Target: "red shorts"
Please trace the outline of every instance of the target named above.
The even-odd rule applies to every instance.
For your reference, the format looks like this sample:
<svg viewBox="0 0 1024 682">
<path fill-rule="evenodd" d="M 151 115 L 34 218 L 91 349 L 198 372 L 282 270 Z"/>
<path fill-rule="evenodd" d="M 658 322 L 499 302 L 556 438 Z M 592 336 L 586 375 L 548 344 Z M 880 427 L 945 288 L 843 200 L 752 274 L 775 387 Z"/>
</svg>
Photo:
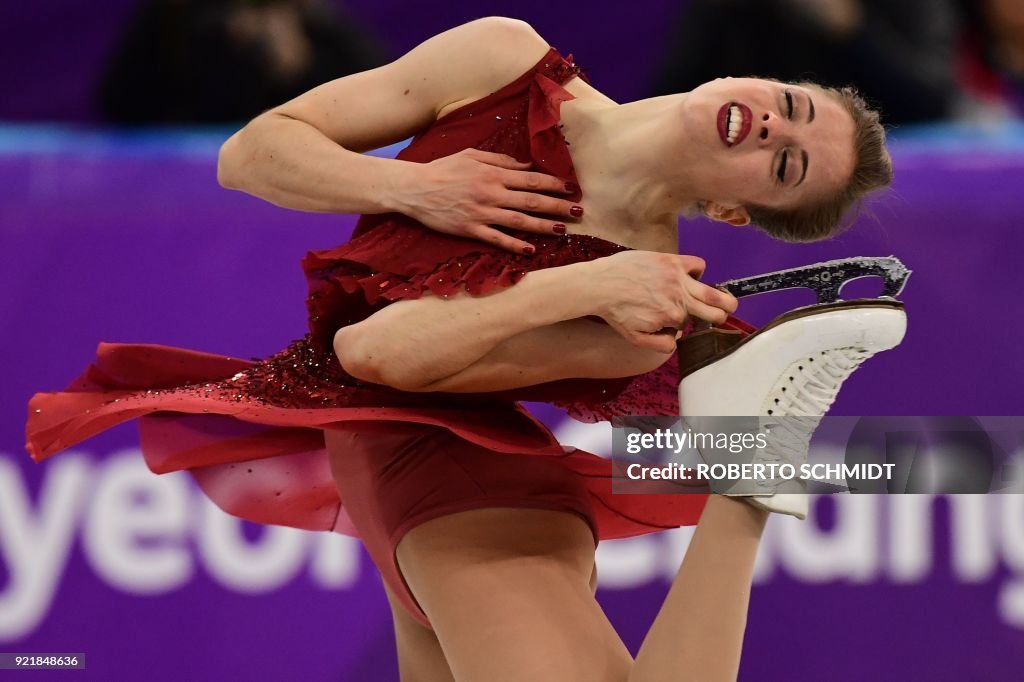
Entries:
<svg viewBox="0 0 1024 682">
<path fill-rule="evenodd" d="M 395 559 L 395 549 L 406 532 L 420 524 L 445 515 L 480 508 L 530 508 L 574 512 L 587 522 L 597 542 L 598 534 L 589 492 L 578 475 L 548 456 L 497 453 L 462 439 L 445 428 L 408 422 L 388 422 L 384 431 L 380 422 L 370 431 L 330 431 L 327 439 L 333 474 L 346 510 L 387 586 L 414 619 L 429 627 L 429 621 L 405 583 Z"/>
</svg>

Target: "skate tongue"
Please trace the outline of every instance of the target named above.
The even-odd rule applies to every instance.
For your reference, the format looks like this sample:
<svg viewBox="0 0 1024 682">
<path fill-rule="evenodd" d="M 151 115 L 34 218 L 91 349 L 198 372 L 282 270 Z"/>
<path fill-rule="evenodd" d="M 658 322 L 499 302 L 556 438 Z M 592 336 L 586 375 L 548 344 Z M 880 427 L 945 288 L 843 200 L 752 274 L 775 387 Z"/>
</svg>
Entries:
<svg viewBox="0 0 1024 682">
<path fill-rule="evenodd" d="M 719 283 L 716 287 L 727 291 L 737 298 L 756 294 L 795 288 L 807 288 L 815 291 L 819 303 L 831 303 L 839 300 L 840 290 L 847 282 L 864 277 L 880 277 L 885 281 L 880 297 L 894 298 L 901 293 L 911 272 L 900 260 L 893 256 L 885 257 L 859 257 L 835 260 L 797 268 L 787 269 L 740 279 L 734 279 Z"/>
<path fill-rule="evenodd" d="M 680 379 L 698 367 L 704 366 L 713 358 L 729 351 L 748 335 L 742 331 L 725 329 L 714 327 L 709 327 L 685 336 L 677 342 L 677 352 L 680 371 Z"/>
</svg>

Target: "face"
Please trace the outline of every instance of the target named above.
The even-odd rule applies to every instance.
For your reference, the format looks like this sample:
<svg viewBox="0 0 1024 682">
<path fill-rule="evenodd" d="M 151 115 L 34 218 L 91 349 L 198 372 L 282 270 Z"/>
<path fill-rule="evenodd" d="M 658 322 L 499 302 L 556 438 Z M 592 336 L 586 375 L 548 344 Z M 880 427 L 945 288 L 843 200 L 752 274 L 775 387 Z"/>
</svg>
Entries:
<svg viewBox="0 0 1024 682">
<path fill-rule="evenodd" d="M 817 201 L 842 189 L 850 178 L 854 165 L 854 122 L 840 103 L 821 89 L 757 79 L 726 78 L 707 83 L 689 93 L 682 107 L 686 140 L 699 163 L 696 188 L 709 204 L 730 209 L 753 204 L 778 209 L 794 208 Z"/>
</svg>

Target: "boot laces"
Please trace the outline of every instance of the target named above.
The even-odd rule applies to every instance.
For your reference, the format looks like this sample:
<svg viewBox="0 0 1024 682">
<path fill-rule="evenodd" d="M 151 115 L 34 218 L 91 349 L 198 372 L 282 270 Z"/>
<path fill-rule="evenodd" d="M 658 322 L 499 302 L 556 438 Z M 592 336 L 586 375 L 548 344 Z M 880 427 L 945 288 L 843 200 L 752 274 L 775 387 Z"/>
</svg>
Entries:
<svg viewBox="0 0 1024 682">
<path fill-rule="evenodd" d="M 807 461 L 809 442 L 816 428 L 836 398 L 843 382 L 867 359 L 875 353 L 862 348 L 848 347 L 823 351 L 818 355 L 802 359 L 793 364 L 784 375 L 774 394 L 768 398 L 767 417 L 762 419 L 767 445 L 756 453 L 753 461 L 780 464 L 787 463 L 798 467 Z M 780 477 L 765 480 L 766 487 L 774 487 L 783 481 Z"/>
</svg>

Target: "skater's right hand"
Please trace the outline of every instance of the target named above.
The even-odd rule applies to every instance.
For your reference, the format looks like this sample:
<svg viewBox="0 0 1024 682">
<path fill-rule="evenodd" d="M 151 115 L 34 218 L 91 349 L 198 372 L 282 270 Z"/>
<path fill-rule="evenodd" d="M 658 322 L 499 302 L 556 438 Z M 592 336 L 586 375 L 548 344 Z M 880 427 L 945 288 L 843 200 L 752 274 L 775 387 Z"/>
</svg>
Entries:
<svg viewBox="0 0 1024 682">
<path fill-rule="evenodd" d="M 598 295 L 597 314 L 626 339 L 637 346 L 665 353 L 675 352 L 678 330 L 690 315 L 715 323 L 722 323 L 738 306 L 736 299 L 730 294 L 698 281 L 705 268 L 705 262 L 700 257 L 634 250 L 621 252 L 611 256 L 590 261 L 595 289 Z"/>
<path fill-rule="evenodd" d="M 542 234 L 559 235 L 555 227 L 574 221 L 583 213 L 576 203 L 557 196 L 573 193 L 566 181 L 550 175 L 529 170 L 531 163 L 518 161 L 510 156 L 470 148 L 425 164 L 408 164 L 400 178 L 397 190 L 403 213 L 439 232 L 481 240 L 515 253 L 531 254 L 533 246 L 496 228 L 503 227 Z"/>
</svg>

